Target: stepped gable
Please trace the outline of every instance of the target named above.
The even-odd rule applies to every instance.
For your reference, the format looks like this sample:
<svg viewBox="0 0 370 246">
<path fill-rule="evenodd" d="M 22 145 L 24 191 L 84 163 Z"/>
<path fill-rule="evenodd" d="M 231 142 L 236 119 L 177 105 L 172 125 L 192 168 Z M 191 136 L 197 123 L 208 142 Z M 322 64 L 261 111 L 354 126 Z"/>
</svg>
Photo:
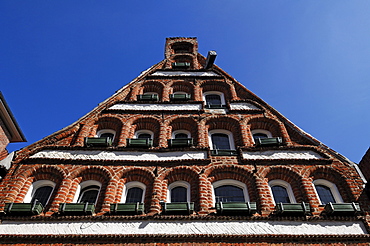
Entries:
<svg viewBox="0 0 370 246">
<path fill-rule="evenodd" d="M 206 244 L 210 241 L 230 245 L 237 243 L 271 243 L 290 242 L 295 245 L 322 242 L 329 244 L 351 241 L 353 245 L 369 240 L 369 222 L 370 202 L 364 188 L 367 183 L 357 165 L 302 130 L 215 64 L 217 52 L 212 50 L 205 56 L 198 53 L 197 38 L 173 37 L 166 40 L 163 60 L 152 66 L 74 123 L 17 152 L 10 169 L 0 184 L 0 210 L 2 222 L 0 226 L 0 238 L 9 241 L 33 242 L 48 239 L 69 244 L 79 241 L 104 244 L 116 243 L 122 239 L 129 243 L 151 243 L 150 238 L 180 245 L 188 243 Z"/>
</svg>

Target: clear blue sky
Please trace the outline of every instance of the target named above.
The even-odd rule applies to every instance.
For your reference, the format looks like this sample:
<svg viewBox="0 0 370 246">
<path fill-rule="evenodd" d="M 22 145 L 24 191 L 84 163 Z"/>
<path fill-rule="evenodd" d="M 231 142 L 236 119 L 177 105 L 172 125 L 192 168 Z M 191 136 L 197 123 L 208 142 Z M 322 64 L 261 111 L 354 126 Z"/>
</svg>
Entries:
<svg viewBox="0 0 370 246">
<path fill-rule="evenodd" d="M 73 123 L 134 78 L 142 71 L 163 59 L 165 38 L 181 36 L 198 38 L 200 54 L 206 55 L 208 50 L 216 50 L 218 55 L 215 63 L 301 128 L 325 144 L 357 163 L 369 147 L 370 139 L 370 0 L 364 0 L 269 0 L 239 0 L 135 1 L 112 0 L 108 1 L 81 0 L 45 1 L 4 1 L 0 3 L 0 88 L 29 143 L 9 144 L 9 151 L 17 150 Z"/>
</svg>

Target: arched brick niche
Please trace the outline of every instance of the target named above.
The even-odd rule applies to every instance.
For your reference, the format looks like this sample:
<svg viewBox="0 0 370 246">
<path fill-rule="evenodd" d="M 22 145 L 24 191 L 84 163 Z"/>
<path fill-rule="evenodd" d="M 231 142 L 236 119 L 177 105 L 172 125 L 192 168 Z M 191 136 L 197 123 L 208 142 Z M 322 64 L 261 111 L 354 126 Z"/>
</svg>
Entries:
<svg viewBox="0 0 370 246">
<path fill-rule="evenodd" d="M 118 203 L 122 200 L 122 196 L 124 196 L 124 187 L 127 183 L 134 182 L 139 182 L 145 185 L 144 203 L 145 207 L 145 211 L 147 212 L 149 211 L 152 200 L 153 190 L 154 178 L 154 174 L 148 170 L 143 168 L 132 168 L 124 171 L 120 180 L 115 199 L 115 202 Z"/>
<path fill-rule="evenodd" d="M 184 92 L 191 95 L 191 98 L 194 98 L 194 85 L 191 83 L 184 81 L 180 81 L 182 82 L 177 82 L 173 83 L 171 87 L 172 89 L 172 94 L 178 92 Z"/>
<path fill-rule="evenodd" d="M 111 130 L 114 132 L 114 136 L 113 145 L 117 145 L 119 141 L 119 137 L 120 137 L 123 125 L 120 119 L 119 119 L 112 117 L 102 117 L 96 122 L 97 126 L 96 130 L 95 135 L 97 135 L 97 133 L 103 130 Z"/>
<path fill-rule="evenodd" d="M 223 94 L 225 101 L 226 104 L 229 104 L 228 103 L 232 98 L 230 85 L 226 83 L 223 81 L 204 81 L 201 85 L 202 92 L 203 94 L 207 92 L 213 91 L 220 92 Z"/>
<path fill-rule="evenodd" d="M 140 95 L 148 93 L 154 93 L 158 94 L 159 101 L 162 101 L 163 96 L 163 92 L 164 86 L 163 84 L 157 81 L 147 81 L 143 83 L 138 91 L 138 94 L 136 95 L 132 95 L 135 99 L 137 95 Z"/>
<path fill-rule="evenodd" d="M 231 132 L 233 136 L 235 147 L 239 146 L 243 146 L 243 142 L 242 138 L 241 129 L 239 121 L 233 118 L 225 116 L 215 116 L 209 119 L 208 119 L 206 123 L 206 127 L 208 128 L 208 132 L 212 131 L 213 130 L 226 130 Z"/>
<path fill-rule="evenodd" d="M 190 202 L 194 202 L 195 208 L 195 210 L 199 210 L 199 177 L 198 173 L 194 168 L 185 166 L 180 166 L 173 168 L 164 173 L 160 178 L 163 179 L 163 183 L 162 190 L 161 199 L 165 201 L 167 198 L 168 187 L 173 183 L 179 181 L 184 181 L 190 184 Z"/>
<path fill-rule="evenodd" d="M 319 179 L 323 179 L 335 184 L 343 200 L 343 202 L 355 202 L 355 198 L 347 181 L 348 179 L 342 175 L 337 171 L 329 167 L 319 167 L 317 166 L 310 170 L 310 175 L 308 175 L 312 178 L 312 182 Z"/>
<path fill-rule="evenodd" d="M 144 130 L 148 130 L 152 132 L 154 134 L 153 139 L 153 145 L 158 147 L 159 143 L 160 131 L 160 122 L 156 119 L 152 117 L 137 117 L 132 123 L 130 129 L 129 137 L 127 138 L 135 138 L 135 132 L 141 131 Z"/>
<path fill-rule="evenodd" d="M 177 42 L 171 45 L 171 47 L 172 54 L 190 53 L 194 53 L 194 45 L 192 43 L 188 42 Z"/>
<path fill-rule="evenodd" d="M 277 167 L 270 167 L 265 169 L 261 175 L 262 177 L 266 178 L 268 183 L 269 182 L 275 180 L 281 180 L 286 182 L 290 185 L 295 198 L 296 202 L 301 203 L 299 202 L 304 202 L 308 203 L 309 201 L 305 192 L 305 188 L 302 179 L 301 175 L 298 172 L 294 171 L 290 168 L 275 166 Z M 271 193 L 271 206 L 273 206 L 273 197 Z"/>
<path fill-rule="evenodd" d="M 98 181 L 101 185 L 96 203 L 96 211 L 100 211 L 103 207 L 103 203 L 112 203 L 114 199 L 110 198 L 109 200 L 106 199 L 107 193 L 107 188 L 112 177 L 111 173 L 107 169 L 103 167 L 93 167 L 88 166 L 84 167 L 81 167 L 73 172 L 70 176 L 73 181 L 72 186 L 68 195 L 67 203 L 71 202 L 76 201 L 77 195 L 78 197 L 79 188 L 78 188 L 80 184 L 86 181 Z"/>
<path fill-rule="evenodd" d="M 172 56 L 179 54 L 197 54 L 198 50 L 198 45 L 197 38 L 193 37 L 194 38 L 174 37 L 170 38 L 166 39 L 165 51 L 165 55 L 166 59 L 168 59 Z"/>
<path fill-rule="evenodd" d="M 250 125 L 250 129 L 251 133 L 253 130 L 266 130 L 270 132 L 272 136 L 270 137 L 284 137 L 282 126 L 276 121 L 275 120 L 263 117 L 256 117 L 258 118 L 253 118 L 246 123 Z M 286 140 L 285 137 L 284 140 Z"/>
<path fill-rule="evenodd" d="M 256 184 L 255 179 L 252 172 L 241 167 L 228 165 L 216 165 L 218 166 L 213 166 L 204 172 L 208 179 L 211 185 L 208 192 L 209 197 L 208 198 L 209 201 L 213 201 L 212 194 L 213 196 L 213 188 L 212 184 L 217 181 L 226 180 L 233 180 L 238 181 L 246 185 L 248 193 L 249 199 L 252 202 L 257 202 L 259 208 L 260 206 L 260 200 L 258 192 L 258 188 Z"/>
<path fill-rule="evenodd" d="M 169 138 L 172 138 L 172 133 L 176 131 L 184 130 L 190 132 L 191 136 L 192 139 L 193 137 L 194 145 L 197 145 L 198 143 L 198 128 L 197 123 L 193 118 L 189 117 L 177 117 L 170 122 L 169 125 L 172 129 L 172 132 L 168 134 L 170 134 Z"/>
</svg>

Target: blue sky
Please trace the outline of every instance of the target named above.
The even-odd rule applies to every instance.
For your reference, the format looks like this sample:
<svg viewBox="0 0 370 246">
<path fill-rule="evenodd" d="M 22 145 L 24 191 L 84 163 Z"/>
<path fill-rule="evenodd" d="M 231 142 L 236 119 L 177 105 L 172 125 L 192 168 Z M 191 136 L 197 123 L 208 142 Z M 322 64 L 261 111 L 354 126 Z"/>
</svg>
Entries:
<svg viewBox="0 0 370 246">
<path fill-rule="evenodd" d="M 222 1 L 218 0 L 156 1 L 125 1 L 121 0 L 101 1 L 88 0 L 40 1 L 5 1 L 0 1 L 0 87 L 28 142 L 9 144 L 8 151 L 14 151 L 34 142 L 74 122 L 152 65 L 164 59 L 164 45 L 166 37 L 186 36 L 198 38 L 200 54 L 206 55 L 209 50 L 217 50 L 216 64 L 276 109 L 299 127 L 333 149 L 355 162 L 359 162 L 370 145 L 370 1 L 366 0 L 268 0 L 238 0 Z"/>
</svg>

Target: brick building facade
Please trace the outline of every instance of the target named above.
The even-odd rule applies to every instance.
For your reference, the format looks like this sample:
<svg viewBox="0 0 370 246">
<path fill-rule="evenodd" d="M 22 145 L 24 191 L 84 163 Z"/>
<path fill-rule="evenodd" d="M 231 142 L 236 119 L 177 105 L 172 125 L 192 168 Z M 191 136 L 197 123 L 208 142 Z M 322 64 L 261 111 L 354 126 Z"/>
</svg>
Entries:
<svg viewBox="0 0 370 246">
<path fill-rule="evenodd" d="M 369 199 L 364 190 L 366 182 L 356 164 L 345 158 L 303 131 L 213 63 L 217 54 L 213 50 L 205 57 L 199 54 L 197 38 L 166 38 L 165 59 L 151 67 L 75 123 L 17 152 L 9 172 L 0 185 L 1 207 L 0 244 L 69 245 L 73 244 L 90 245 L 236 245 L 265 245 L 269 244 L 314 245 L 369 245 Z"/>
</svg>

